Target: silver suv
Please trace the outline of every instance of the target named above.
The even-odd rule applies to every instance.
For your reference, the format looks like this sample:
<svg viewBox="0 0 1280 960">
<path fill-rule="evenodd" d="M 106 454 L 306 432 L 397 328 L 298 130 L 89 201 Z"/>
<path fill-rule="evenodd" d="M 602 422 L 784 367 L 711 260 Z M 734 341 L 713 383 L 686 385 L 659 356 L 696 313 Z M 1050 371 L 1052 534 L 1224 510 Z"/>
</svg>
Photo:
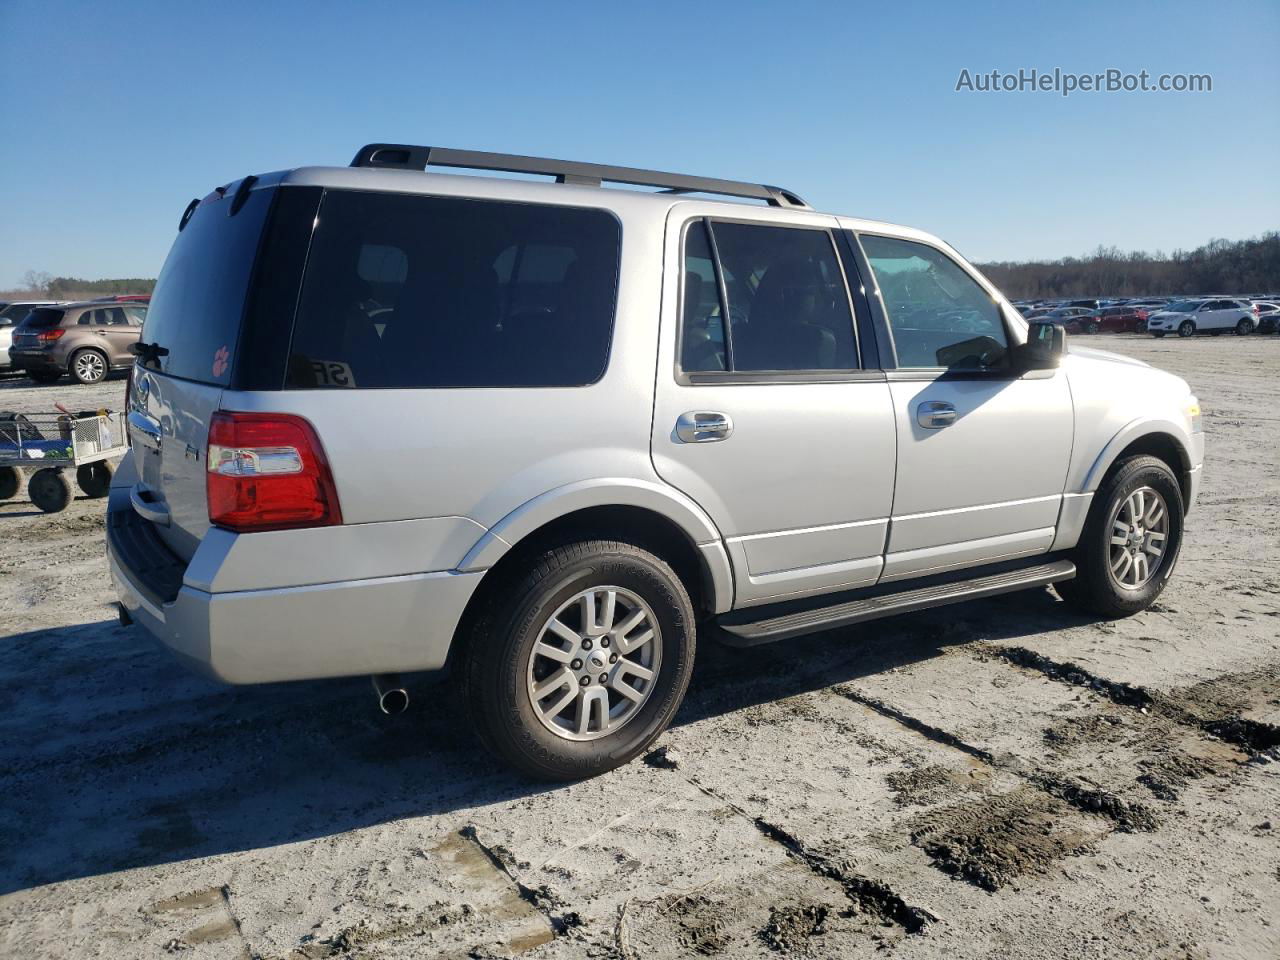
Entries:
<svg viewBox="0 0 1280 960">
<path fill-rule="evenodd" d="M 401 145 L 369 145 L 348 168 L 308 168 L 244 178 L 189 205 L 153 296 L 127 399 L 132 452 L 116 474 L 107 517 L 108 556 L 122 611 L 202 671 L 233 684 L 370 674 L 388 711 L 407 703 L 397 673 L 450 669 L 485 746 L 533 776 L 577 779 L 631 760 L 670 723 L 689 682 L 698 635 L 747 646 L 855 624 L 893 613 L 1046 585 L 1101 617 L 1130 615 L 1149 606 L 1170 579 L 1201 473 L 1201 415 L 1186 382 L 1143 363 L 1094 350 L 1066 349 L 1061 326 L 1024 321 L 1001 294 L 947 244 L 919 230 L 814 212 L 795 193 L 775 187 L 581 163 Z M 425 172 L 439 166 L 551 175 L 553 183 Z M 654 190 L 601 188 L 617 181 Z"/>
</svg>

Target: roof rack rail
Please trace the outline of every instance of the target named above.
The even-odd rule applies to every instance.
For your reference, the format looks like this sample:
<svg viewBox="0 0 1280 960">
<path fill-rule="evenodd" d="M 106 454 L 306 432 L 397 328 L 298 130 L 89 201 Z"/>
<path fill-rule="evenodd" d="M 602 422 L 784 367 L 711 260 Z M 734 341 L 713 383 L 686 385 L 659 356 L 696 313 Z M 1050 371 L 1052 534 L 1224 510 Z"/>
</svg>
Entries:
<svg viewBox="0 0 1280 960">
<path fill-rule="evenodd" d="M 375 143 L 362 146 L 351 163 L 351 167 L 383 167 L 422 170 L 432 166 L 546 175 L 553 176 L 558 183 L 598 186 L 605 182 L 665 188 L 665 192 L 718 194 L 764 200 L 772 206 L 808 209 L 808 205 L 794 192 L 774 186 L 582 162 L 436 147 L 396 144 Z"/>
</svg>

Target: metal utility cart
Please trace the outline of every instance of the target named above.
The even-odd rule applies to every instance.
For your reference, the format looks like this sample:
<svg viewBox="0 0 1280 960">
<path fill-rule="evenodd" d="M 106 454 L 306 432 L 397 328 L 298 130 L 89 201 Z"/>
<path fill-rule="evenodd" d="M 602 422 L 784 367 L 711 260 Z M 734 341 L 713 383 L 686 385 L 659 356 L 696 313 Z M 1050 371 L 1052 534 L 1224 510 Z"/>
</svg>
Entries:
<svg viewBox="0 0 1280 960">
<path fill-rule="evenodd" d="M 0 500 L 12 499 L 20 491 L 26 468 L 35 469 L 27 482 L 28 494 L 35 505 L 45 512 L 52 513 L 64 510 L 72 500 L 72 487 L 63 470 L 75 467 L 77 484 L 86 496 L 99 499 L 108 493 L 114 468 L 110 460 L 127 452 L 123 432 L 115 414 L 104 410 L 78 413 L 44 414 L 0 413 Z"/>
</svg>

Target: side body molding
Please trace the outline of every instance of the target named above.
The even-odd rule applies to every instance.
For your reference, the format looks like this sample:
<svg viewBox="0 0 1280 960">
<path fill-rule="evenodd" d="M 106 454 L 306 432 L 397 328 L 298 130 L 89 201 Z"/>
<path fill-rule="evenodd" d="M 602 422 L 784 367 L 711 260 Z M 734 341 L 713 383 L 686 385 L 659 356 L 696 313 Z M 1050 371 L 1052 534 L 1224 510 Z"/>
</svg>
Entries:
<svg viewBox="0 0 1280 960">
<path fill-rule="evenodd" d="M 708 568 L 714 592 L 713 608 L 718 614 L 732 609 L 734 592 L 732 571 L 721 535 L 711 520 L 694 501 L 670 486 L 637 478 L 594 478 L 557 487 L 526 502 L 502 518 L 474 545 L 457 567 L 461 573 L 489 569 L 514 545 L 545 524 L 582 509 L 606 506 L 630 506 L 652 511 L 672 521 L 690 538 Z"/>
</svg>

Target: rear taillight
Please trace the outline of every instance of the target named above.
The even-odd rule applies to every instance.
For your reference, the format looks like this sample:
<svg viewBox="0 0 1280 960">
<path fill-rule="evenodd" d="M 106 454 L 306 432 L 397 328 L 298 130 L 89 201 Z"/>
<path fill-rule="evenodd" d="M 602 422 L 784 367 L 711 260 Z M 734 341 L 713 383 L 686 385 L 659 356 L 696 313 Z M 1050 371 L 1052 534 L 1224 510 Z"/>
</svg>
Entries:
<svg viewBox="0 0 1280 960">
<path fill-rule="evenodd" d="M 238 532 L 249 532 L 342 524 L 340 508 L 329 465 L 313 428 L 304 418 L 285 414 L 239 413 L 218 411 L 210 421 L 207 457 L 207 498 L 210 523 Z"/>
<path fill-rule="evenodd" d="M 38 341 L 47 342 L 55 341 L 63 337 L 66 332 L 65 328 L 55 328 L 40 332 L 36 338 Z"/>
</svg>

